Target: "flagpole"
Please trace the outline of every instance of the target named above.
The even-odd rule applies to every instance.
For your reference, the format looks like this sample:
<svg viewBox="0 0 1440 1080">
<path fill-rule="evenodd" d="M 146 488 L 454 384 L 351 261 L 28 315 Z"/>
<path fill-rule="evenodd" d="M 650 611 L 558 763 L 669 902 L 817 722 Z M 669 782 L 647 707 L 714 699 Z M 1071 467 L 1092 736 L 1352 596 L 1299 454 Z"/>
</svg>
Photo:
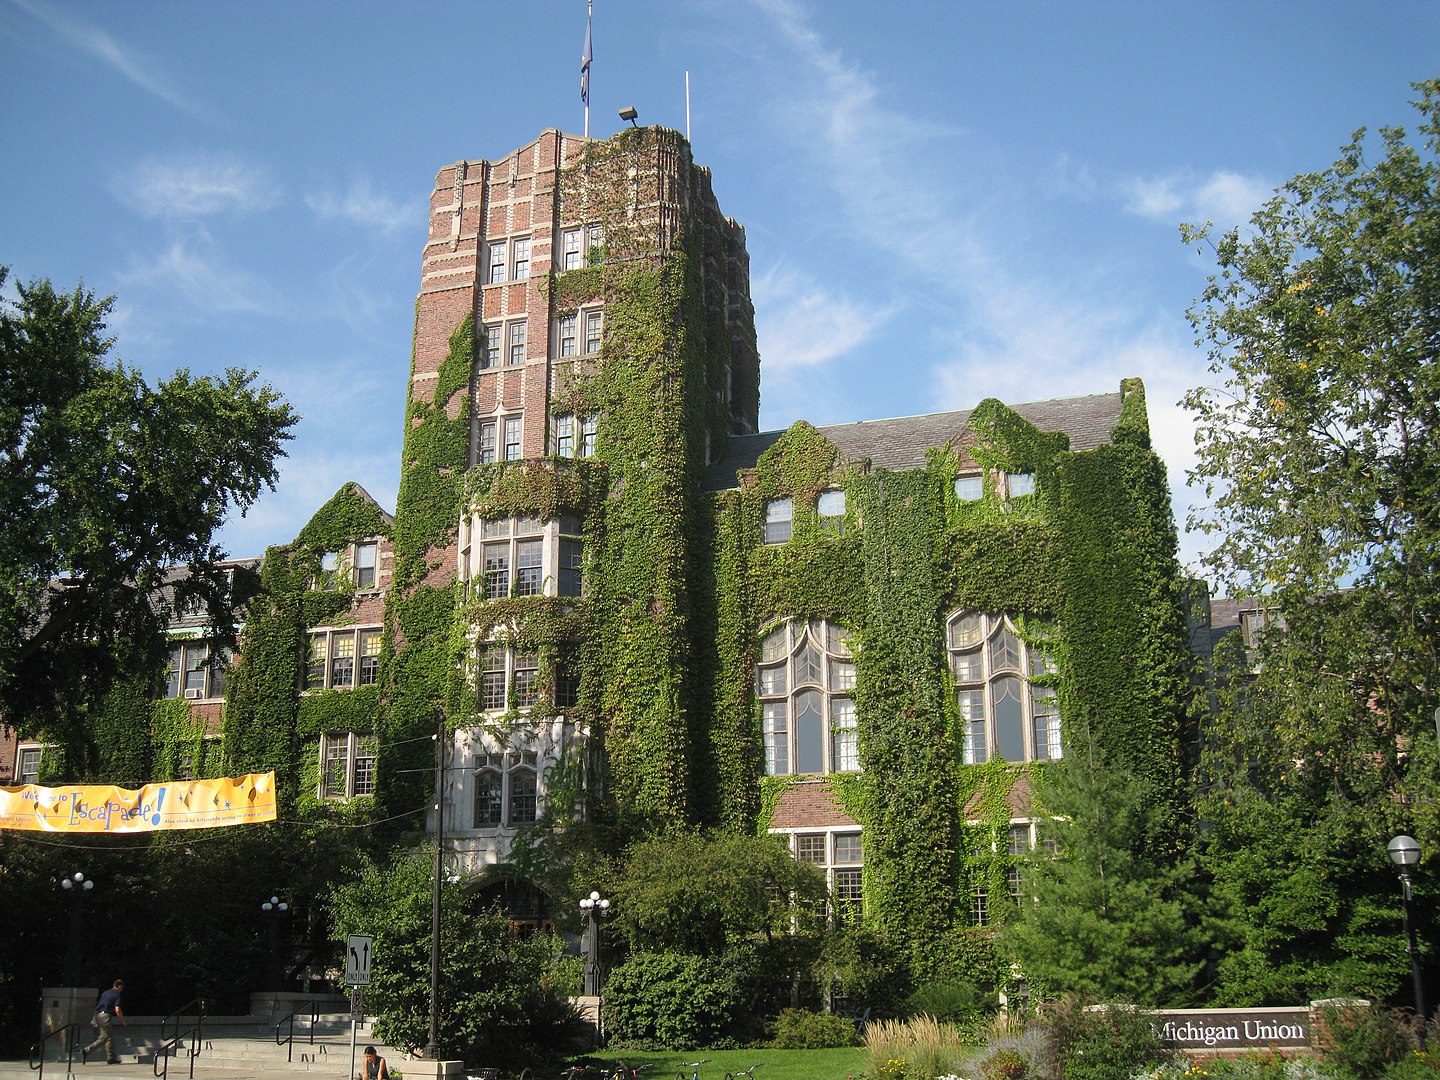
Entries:
<svg viewBox="0 0 1440 1080">
<path fill-rule="evenodd" d="M 590 71 L 593 54 L 592 44 L 591 25 L 593 14 L 593 0 L 587 0 L 587 23 L 584 47 L 582 54 L 581 77 L 581 95 L 584 106 L 584 126 L 583 133 L 585 138 L 589 139 L 590 115 Z"/>
</svg>

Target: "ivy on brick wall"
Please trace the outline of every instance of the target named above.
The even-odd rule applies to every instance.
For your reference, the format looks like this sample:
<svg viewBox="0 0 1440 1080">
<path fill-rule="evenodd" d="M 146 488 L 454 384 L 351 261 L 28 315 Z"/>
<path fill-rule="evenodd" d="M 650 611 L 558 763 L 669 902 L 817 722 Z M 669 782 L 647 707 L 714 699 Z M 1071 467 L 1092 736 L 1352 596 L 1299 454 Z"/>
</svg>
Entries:
<svg viewBox="0 0 1440 1080">
<path fill-rule="evenodd" d="M 1012 798 L 1036 764 L 962 764 L 959 719 L 943 638 L 945 619 L 954 611 L 1007 612 L 1028 641 L 1053 655 L 1063 715 L 1091 716 L 1121 763 L 1155 778 L 1153 798 L 1178 813 L 1187 792 L 1177 748 L 1189 731 L 1191 702 L 1179 576 L 1162 465 L 1149 450 L 1141 386 L 1128 381 L 1113 445 L 1073 454 L 1064 435 L 1041 432 L 999 401 L 981 402 L 956 444 L 931 450 L 924 468 L 899 473 L 843 464 L 835 448 L 807 423 L 794 424 L 760 459 L 741 489 L 716 496 L 711 554 L 716 602 L 712 726 L 721 822 L 769 828 L 777 802 L 797 777 L 760 777 L 760 722 L 753 686 L 756 642 L 777 622 L 793 618 L 828 618 L 852 630 L 858 648 L 855 692 L 862 772 L 824 778 L 840 808 L 864 827 L 866 921 L 909 960 L 914 978 L 925 981 L 960 974 L 998 984 L 1010 976 L 993 943 L 1014 910 L 1006 900 Z M 955 476 L 976 471 L 1035 474 L 1036 494 L 1008 499 L 990 482 L 980 500 L 961 502 L 952 491 Z M 794 536 L 784 545 L 762 545 L 765 503 L 780 496 L 793 499 Z M 846 492 L 847 517 L 841 537 L 820 528 L 815 499 L 827 488 Z M 984 929 L 970 925 L 974 890 L 986 893 L 990 917 Z"/>
<path fill-rule="evenodd" d="M 260 590 L 250 601 L 239 662 L 230 674 L 223 726 L 225 763 L 236 772 L 277 770 L 277 794 L 285 812 L 306 813 L 318 807 L 318 736 L 325 731 L 374 731 L 378 714 L 377 694 L 372 686 L 301 695 L 311 626 L 343 623 L 354 598 L 348 589 L 315 590 L 323 554 L 342 551 L 359 540 L 389 535 L 390 526 L 375 504 L 352 484 L 345 484 L 305 525 L 294 544 L 269 548 L 260 569 Z M 327 813 L 342 812 L 338 804 L 325 804 Z"/>
</svg>

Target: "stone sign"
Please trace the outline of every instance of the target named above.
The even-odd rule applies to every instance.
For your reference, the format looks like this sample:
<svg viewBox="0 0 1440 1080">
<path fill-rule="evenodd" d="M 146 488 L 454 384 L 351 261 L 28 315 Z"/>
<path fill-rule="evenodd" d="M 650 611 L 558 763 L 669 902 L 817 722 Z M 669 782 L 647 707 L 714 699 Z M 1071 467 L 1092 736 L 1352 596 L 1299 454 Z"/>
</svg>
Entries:
<svg viewBox="0 0 1440 1080">
<path fill-rule="evenodd" d="M 1166 1042 L 1180 1050 L 1262 1049 L 1268 1047 L 1297 1048 L 1310 1046 L 1310 1011 L 1307 1006 L 1281 1008 L 1221 1009 L 1205 1010 L 1161 1010 L 1156 1013 L 1156 1022 L 1161 1036 Z"/>
</svg>

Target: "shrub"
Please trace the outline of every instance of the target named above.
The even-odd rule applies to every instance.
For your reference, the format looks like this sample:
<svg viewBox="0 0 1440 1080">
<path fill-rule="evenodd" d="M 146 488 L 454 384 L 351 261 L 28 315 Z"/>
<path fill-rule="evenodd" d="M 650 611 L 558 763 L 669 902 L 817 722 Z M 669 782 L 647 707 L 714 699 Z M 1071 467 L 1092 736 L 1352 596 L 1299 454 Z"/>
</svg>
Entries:
<svg viewBox="0 0 1440 1080">
<path fill-rule="evenodd" d="M 965 1055 L 966 1047 L 954 1025 L 943 1024 L 928 1016 L 921 1016 L 902 1021 L 874 1021 L 866 1028 L 865 1041 L 873 1073 L 880 1077 L 902 1077 L 906 1080 L 930 1080 L 953 1071 Z"/>
<path fill-rule="evenodd" d="M 819 1049 L 857 1045 L 857 1039 L 854 1024 L 848 1018 L 833 1014 L 795 1009 L 785 1009 L 773 1021 L 770 1045 L 777 1049 Z"/>
<path fill-rule="evenodd" d="M 1368 1003 L 1334 1004 L 1323 1007 L 1320 1014 L 1321 1030 L 1320 1044 L 1325 1061 L 1343 1075 L 1358 1080 L 1371 1080 L 1386 1075 L 1388 1067 L 1411 1056 L 1415 1047 L 1416 1025 L 1411 1015 L 1405 1011 Z"/>
<path fill-rule="evenodd" d="M 637 953 L 612 971 L 604 987 L 604 1021 L 612 1039 L 642 1048 L 687 1049 L 710 1045 L 722 1038 L 732 1025 L 740 995 L 733 979 L 728 975 L 724 965 L 696 956 L 666 953 Z"/>
<path fill-rule="evenodd" d="M 926 983 L 915 990 L 905 1002 L 905 1010 L 908 1015 L 928 1015 L 941 1021 L 965 1025 L 973 1025 L 983 1018 L 995 1013 L 998 1008 L 998 999 L 994 993 L 985 991 L 969 980 L 958 978 Z"/>
<path fill-rule="evenodd" d="M 1044 1010 L 1042 1017 L 1045 1039 L 1040 1065 L 1040 1075 L 1048 1080 L 1127 1080 L 1135 1073 L 1174 1062 L 1177 1054 L 1163 1043 L 1150 1014 L 1132 1005 L 1116 1004 L 1087 1007 L 1081 999 L 1072 996 Z"/>
<path fill-rule="evenodd" d="M 1024 1080 L 1027 1074 L 1027 1062 L 1018 1050 L 1007 1048 L 994 1050 L 981 1064 L 981 1072 L 984 1080 Z"/>
</svg>

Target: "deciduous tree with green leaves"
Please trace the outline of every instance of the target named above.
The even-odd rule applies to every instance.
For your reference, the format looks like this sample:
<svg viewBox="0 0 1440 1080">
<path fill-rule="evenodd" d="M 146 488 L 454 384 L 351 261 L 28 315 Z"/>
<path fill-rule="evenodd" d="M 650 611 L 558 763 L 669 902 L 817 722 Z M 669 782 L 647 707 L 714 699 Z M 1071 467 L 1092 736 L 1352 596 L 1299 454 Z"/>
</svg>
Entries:
<svg viewBox="0 0 1440 1080">
<path fill-rule="evenodd" d="M 507 917 L 499 911 L 477 911 L 457 886 L 445 885 L 441 893 L 440 999 L 438 1003 L 437 1034 L 442 1052 L 485 1066 L 519 1066 L 557 1059 L 568 1044 L 576 1016 L 566 996 L 569 987 L 555 952 L 557 941 L 547 933 L 524 938 L 512 932 Z M 431 939 L 433 916 L 430 860 L 426 854 L 400 854 L 385 868 L 372 865 L 333 891 L 331 898 L 337 939 L 352 934 L 371 934 L 375 944 L 371 986 L 366 995 L 369 1008 L 379 1014 L 375 1035 L 391 1045 L 420 1048 L 428 1042 Z"/>
<path fill-rule="evenodd" d="M 82 287 L 60 294 L 45 280 L 17 285 L 17 299 L 0 303 L 0 555 L 0 716 L 27 735 L 42 734 L 64 748 L 64 774 L 82 777 L 88 765 L 79 757 L 85 713 L 125 674 L 147 676 L 164 658 L 163 630 L 168 613 L 161 592 L 169 566 L 187 565 L 192 571 L 175 600 L 198 598 L 207 604 L 222 636 L 230 627 L 231 610 L 214 534 L 231 511 L 245 511 L 277 479 L 276 461 L 298 417 L 268 385 L 256 384 L 254 373 L 231 369 L 222 376 L 195 376 L 183 370 L 152 388 L 137 372 L 112 359 L 105 324 L 114 299 L 99 299 Z"/>
<path fill-rule="evenodd" d="M 1331 167 L 1292 178 L 1242 227 L 1214 240 L 1219 269 L 1190 313 L 1218 381 L 1187 393 L 1184 403 L 1197 417 L 1197 479 L 1208 497 L 1189 524 L 1218 538 L 1205 563 L 1232 596 L 1260 596 L 1272 624 L 1250 652 L 1232 650 L 1217 721 L 1207 739 L 1208 862 L 1216 877 L 1217 895 L 1245 913 L 1243 943 L 1222 966 L 1220 996 L 1239 1005 L 1332 991 L 1397 992 L 1404 985 L 1397 889 L 1383 852 L 1388 837 L 1403 830 L 1418 837 L 1430 865 L 1440 853 L 1440 756 L 1433 714 L 1440 697 L 1440 166 L 1440 81 L 1417 83 L 1418 131 L 1382 127 L 1377 141 L 1358 130 Z M 1207 228 L 1184 227 L 1187 242 L 1207 241 Z"/>
</svg>

